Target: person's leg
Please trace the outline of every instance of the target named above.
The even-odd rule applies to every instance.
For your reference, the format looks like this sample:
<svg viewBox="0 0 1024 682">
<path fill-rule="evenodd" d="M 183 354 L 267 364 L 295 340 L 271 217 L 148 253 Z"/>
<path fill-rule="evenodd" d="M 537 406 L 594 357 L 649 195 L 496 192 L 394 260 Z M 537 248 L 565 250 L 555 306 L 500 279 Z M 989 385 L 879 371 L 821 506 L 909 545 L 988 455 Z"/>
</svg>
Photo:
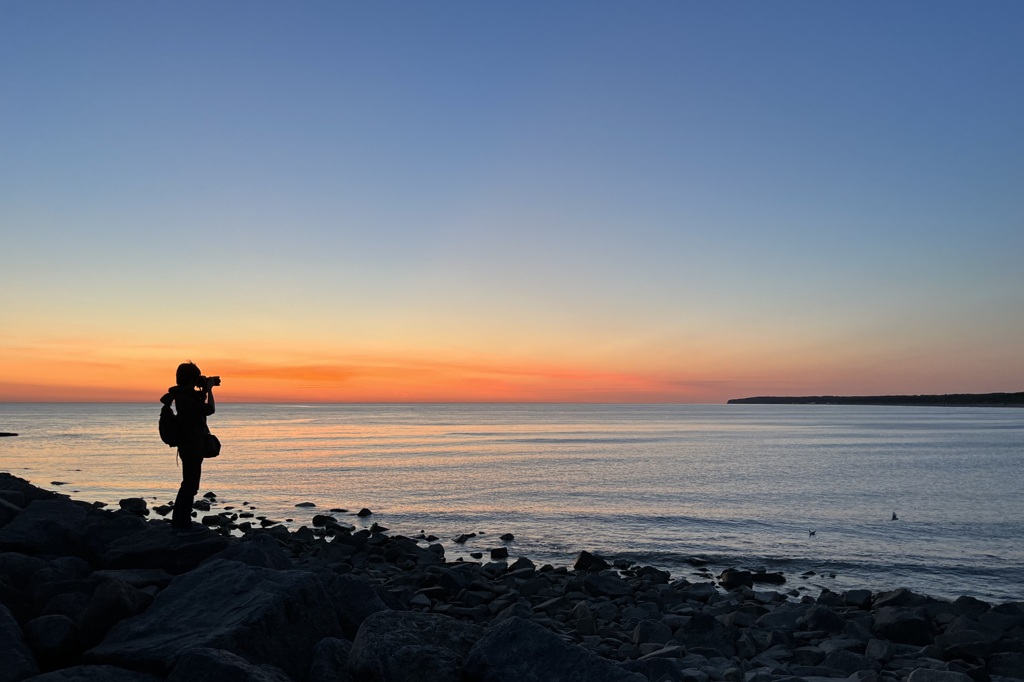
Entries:
<svg viewBox="0 0 1024 682">
<path fill-rule="evenodd" d="M 187 529 L 191 527 L 192 504 L 199 489 L 203 457 L 181 456 L 182 476 L 182 481 L 175 500 L 172 516 L 172 526 L 177 529 Z"/>
</svg>

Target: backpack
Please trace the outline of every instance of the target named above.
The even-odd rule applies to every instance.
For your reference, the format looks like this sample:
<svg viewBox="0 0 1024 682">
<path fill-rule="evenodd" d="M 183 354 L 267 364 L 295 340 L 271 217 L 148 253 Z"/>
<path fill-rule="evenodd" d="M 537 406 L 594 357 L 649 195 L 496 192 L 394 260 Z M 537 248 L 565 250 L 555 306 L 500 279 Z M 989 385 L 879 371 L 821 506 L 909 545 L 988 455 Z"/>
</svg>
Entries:
<svg viewBox="0 0 1024 682">
<path fill-rule="evenodd" d="M 177 418 L 169 403 L 163 403 L 160 414 L 159 421 L 159 432 L 161 440 L 170 447 L 177 447 L 179 440 L 179 432 Z"/>
</svg>

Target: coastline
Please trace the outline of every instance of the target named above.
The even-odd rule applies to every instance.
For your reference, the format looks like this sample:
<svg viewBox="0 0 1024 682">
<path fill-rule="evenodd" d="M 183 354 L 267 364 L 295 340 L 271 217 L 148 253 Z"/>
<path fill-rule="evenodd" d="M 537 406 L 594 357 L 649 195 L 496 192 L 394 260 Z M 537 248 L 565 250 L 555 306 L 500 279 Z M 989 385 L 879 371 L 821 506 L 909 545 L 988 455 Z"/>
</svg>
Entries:
<svg viewBox="0 0 1024 682">
<path fill-rule="evenodd" d="M 674 578 L 665 571 L 620 560 L 610 563 L 582 549 L 572 566 L 538 566 L 525 557 L 509 557 L 509 542 L 498 539 L 478 561 L 445 561 L 445 549 L 459 540 L 391 535 L 379 523 L 358 532 L 339 514 L 310 509 L 314 522 L 297 530 L 243 516 L 244 510 L 196 511 L 200 532 L 180 537 L 141 498 L 122 499 L 118 510 L 108 510 L 36 487 L 8 473 L 0 476 L 0 628 L 10 634 L 7 655 L 27 680 L 40 671 L 66 669 L 60 679 L 188 679 L 194 670 L 248 671 L 249 679 L 304 680 L 399 680 L 414 670 L 416 679 L 516 680 L 682 680 L 744 682 L 830 678 L 941 680 L 960 681 L 1024 677 L 1024 603 L 991 604 L 967 596 L 946 602 L 898 588 L 874 593 L 864 590 L 803 595 L 791 587 L 798 576 L 729 568 L 703 582 Z"/>
</svg>

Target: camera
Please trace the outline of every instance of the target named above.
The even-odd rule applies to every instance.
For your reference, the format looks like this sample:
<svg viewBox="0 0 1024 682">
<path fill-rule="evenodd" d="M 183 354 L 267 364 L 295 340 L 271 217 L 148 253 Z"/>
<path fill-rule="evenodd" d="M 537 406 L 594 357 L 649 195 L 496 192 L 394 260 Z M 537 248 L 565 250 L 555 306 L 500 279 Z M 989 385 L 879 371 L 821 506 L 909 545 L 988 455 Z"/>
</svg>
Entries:
<svg viewBox="0 0 1024 682">
<path fill-rule="evenodd" d="M 217 376 L 206 377 L 201 375 L 197 381 L 197 387 L 206 389 L 207 385 L 214 386 L 221 386 L 221 378 Z"/>
</svg>

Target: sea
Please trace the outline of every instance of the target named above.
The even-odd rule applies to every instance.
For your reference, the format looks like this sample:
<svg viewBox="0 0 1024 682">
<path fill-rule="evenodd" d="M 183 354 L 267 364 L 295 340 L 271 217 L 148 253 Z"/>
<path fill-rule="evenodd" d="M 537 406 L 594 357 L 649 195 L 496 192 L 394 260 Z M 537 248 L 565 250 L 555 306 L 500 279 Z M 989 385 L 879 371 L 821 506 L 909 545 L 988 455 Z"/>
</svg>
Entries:
<svg viewBox="0 0 1024 682">
<path fill-rule="evenodd" d="M 1011 408 L 786 405 L 407 404 L 233 404 L 221 401 L 209 424 L 224 445 L 220 458 L 205 461 L 201 493 L 215 493 L 214 513 L 231 506 L 297 528 L 332 509 L 339 520 L 362 529 L 375 522 L 393 534 L 438 536 L 449 560 L 474 560 L 472 554 L 506 546 L 512 559 L 524 555 L 539 565 L 570 566 L 580 550 L 662 568 L 678 578 L 701 582 L 729 567 L 761 568 L 787 576 L 782 589 L 815 596 L 822 590 L 906 588 L 943 599 L 968 594 L 994 603 L 1024 600 L 1024 410 Z M 0 468 L 73 498 L 116 506 L 122 498 L 143 497 L 153 506 L 171 502 L 181 476 L 174 450 L 161 443 L 157 430 L 159 404 L 0 404 L 0 430 L 20 435 L 0 440 Z M 354 514 L 364 507 L 374 512 L 365 518 Z M 476 533 L 462 544 L 453 538 Z"/>
</svg>

